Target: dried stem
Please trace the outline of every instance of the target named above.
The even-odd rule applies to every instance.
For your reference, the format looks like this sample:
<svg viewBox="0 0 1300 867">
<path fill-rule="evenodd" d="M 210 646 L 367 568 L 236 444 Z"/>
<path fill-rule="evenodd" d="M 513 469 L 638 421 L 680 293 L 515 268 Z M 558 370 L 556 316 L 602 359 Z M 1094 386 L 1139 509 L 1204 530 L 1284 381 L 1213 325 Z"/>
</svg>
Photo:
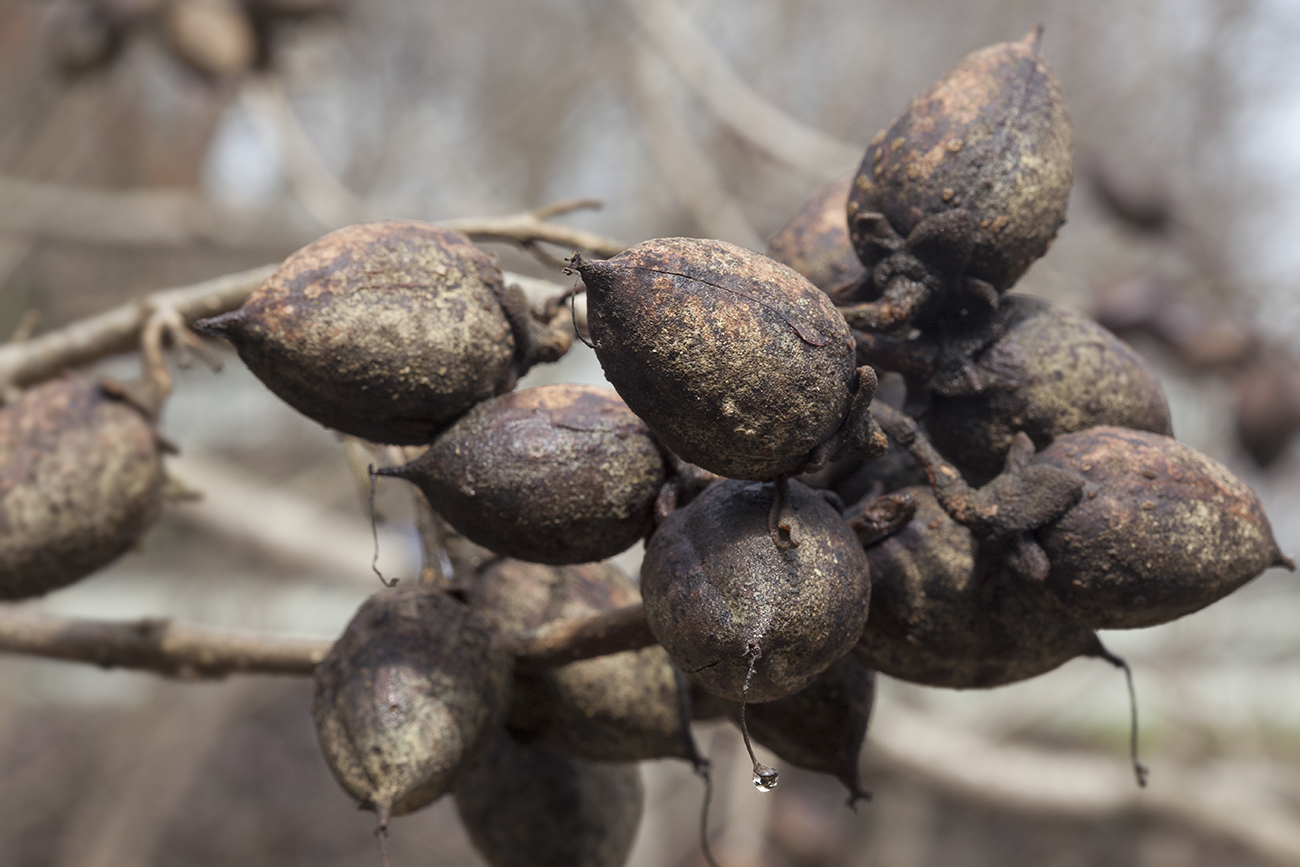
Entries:
<svg viewBox="0 0 1300 867">
<path fill-rule="evenodd" d="M 612 653 L 643 648 L 657 643 L 647 624 L 643 606 L 636 604 L 586 618 L 565 621 L 515 636 L 509 643 L 520 667 L 534 669 L 545 668 Z"/>
<path fill-rule="evenodd" d="M 439 225 L 462 232 L 476 241 L 503 241 L 519 244 L 527 249 L 541 241 L 565 248 L 566 253 L 575 248 L 587 251 L 601 258 L 609 258 L 623 252 L 628 246 L 622 242 L 597 234 L 547 222 L 550 218 L 578 210 L 602 207 L 602 203 L 595 199 L 573 199 L 546 205 L 536 210 L 502 217 L 483 217 L 438 221 Z"/>
</svg>

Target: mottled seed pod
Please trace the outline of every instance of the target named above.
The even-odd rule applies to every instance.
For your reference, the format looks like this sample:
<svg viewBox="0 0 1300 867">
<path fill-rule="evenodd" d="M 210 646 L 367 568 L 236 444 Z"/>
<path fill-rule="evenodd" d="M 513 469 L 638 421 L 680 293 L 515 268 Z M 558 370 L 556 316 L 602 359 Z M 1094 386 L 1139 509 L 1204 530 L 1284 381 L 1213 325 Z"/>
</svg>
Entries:
<svg viewBox="0 0 1300 867">
<path fill-rule="evenodd" d="M 504 395 L 477 405 L 439 437 L 423 456 L 404 466 L 380 470 L 378 474 L 407 478 L 421 489 L 432 507 L 465 537 L 504 556 L 551 564 L 581 563 L 601 560 L 621 553 L 652 530 L 654 502 L 665 479 L 665 459 L 646 425 L 610 390 L 584 385 L 547 385 Z"/>
<path fill-rule="evenodd" d="M 0 413 L 0 599 L 15 599 L 36 596 L 75 582 L 110 563 L 135 544 L 160 515 L 165 478 L 155 426 L 139 410 L 88 382 L 67 377 L 32 388 Z"/>
<path fill-rule="evenodd" d="M 766 480 L 799 470 L 812 459 L 811 453 L 842 429 L 856 430 L 849 416 L 862 417 L 875 387 L 874 371 L 860 377 L 855 367 L 855 347 L 848 327 L 828 298 L 796 272 L 760 254 L 718 241 L 672 238 L 644 242 L 607 261 L 571 260 L 587 288 L 588 320 L 597 355 L 610 382 L 636 414 L 644 419 L 665 446 L 691 463 L 726 477 Z"/>
<path fill-rule="evenodd" d="M 317 669 L 313 714 L 322 751 L 338 782 L 364 808 L 377 811 L 382 829 L 390 816 L 403 815 L 431 803 L 449 790 L 495 736 L 508 706 L 511 660 L 484 619 L 451 596 L 422 588 L 379 593 L 365 602 Z"/>
<path fill-rule="evenodd" d="M 857 641 L 866 617 L 870 591 L 866 558 L 855 534 L 821 495 L 796 482 L 790 483 L 789 500 L 784 512 L 799 546 L 785 549 L 772 544 L 767 522 L 774 495 L 772 485 L 728 480 L 714 484 L 685 508 L 674 511 L 649 539 L 640 580 L 650 629 L 679 666 L 712 693 L 737 701 L 761 702 L 783 698 L 804 688 Z"/>
<path fill-rule="evenodd" d="M 1085 481 L 1083 498 L 1061 517 L 1036 531 L 1036 537 L 1051 565 L 1042 587 L 1056 612 L 1074 622 L 1097 629 L 1137 628 L 1168 622 L 1217 601 L 1272 566 L 1295 567 L 1279 550 L 1267 516 L 1253 490 L 1218 462 L 1166 436 L 1116 427 L 1098 427 L 1060 437 L 1034 457 L 1033 464 L 1058 467 L 1081 475 Z"/>
<path fill-rule="evenodd" d="M 970 532 L 946 514 L 928 487 L 908 489 L 917 502 L 913 519 L 898 532 L 866 549 L 873 583 L 870 613 L 855 652 L 868 667 L 904 681 L 951 688 L 987 688 L 1027 679 L 1051 670 L 1079 655 L 1096 655 L 1100 645 L 1092 630 L 1066 621 L 1037 606 L 1035 597 L 995 567 L 977 566 L 975 543 Z"/>
<path fill-rule="evenodd" d="M 931 439 L 938 450 L 964 470 L 989 479 L 1001 469 L 1016 432 L 1023 430 L 1040 449 L 1060 435 L 1100 425 L 1113 425 L 1172 436 L 1170 412 L 1161 384 L 1144 360 L 1128 346 L 1084 314 L 1033 297 L 1013 294 L 1005 297 L 989 328 L 990 341 L 948 383 L 934 377 L 927 389 L 933 398 L 926 419 Z"/>
<path fill-rule="evenodd" d="M 846 205 L 853 178 L 846 177 L 824 184 L 796 212 L 787 223 L 768 238 L 767 256 L 797 271 L 838 303 L 850 300 L 868 300 L 851 296 L 850 291 L 864 282 L 867 274 L 853 247 L 846 217 Z"/>
<path fill-rule="evenodd" d="M 517 739 L 562 753 L 597 761 L 635 761 L 658 758 L 684 758 L 696 763 L 700 758 L 689 727 L 690 713 L 687 683 L 660 646 L 620 652 L 516 676 L 514 698 L 507 726 Z M 501 632 L 518 632 L 636 604 L 641 599 L 634 583 L 612 563 L 592 563 L 560 568 L 506 559 L 486 565 L 465 590 L 471 605 Z"/>
<path fill-rule="evenodd" d="M 347 227 L 331 233 L 292 254 L 239 310 L 197 323 L 198 331 L 230 339 L 247 365 L 267 387 L 300 412 L 326 426 L 376 442 L 404 444 L 429 443 L 443 427 L 481 400 L 511 389 L 517 374 L 519 324 L 513 327 L 502 300 L 506 292 L 497 263 L 460 233 L 417 222 L 395 220 Z"/>
<path fill-rule="evenodd" d="M 525 746 L 503 735 L 454 790 L 456 808 L 474 845 L 492 867 L 621 867 L 629 854 L 642 813 L 644 796 L 638 768 L 633 765 L 598 763 L 552 753 L 535 746 Z"/>
</svg>

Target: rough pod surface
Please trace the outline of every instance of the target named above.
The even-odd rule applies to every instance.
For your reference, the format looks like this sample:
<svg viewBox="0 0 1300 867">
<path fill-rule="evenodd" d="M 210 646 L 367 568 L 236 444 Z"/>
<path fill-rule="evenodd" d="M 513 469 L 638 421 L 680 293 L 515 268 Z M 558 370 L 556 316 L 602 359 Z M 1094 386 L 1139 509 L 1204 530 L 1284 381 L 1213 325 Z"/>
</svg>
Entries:
<svg viewBox="0 0 1300 867">
<path fill-rule="evenodd" d="M 443 426 L 476 403 L 513 386 L 516 341 L 500 300 L 505 290 L 496 262 L 459 233 L 420 222 L 394 220 L 353 226 L 334 231 L 291 255 L 239 310 L 197 323 L 200 331 L 230 339 L 249 368 L 271 390 L 297 410 L 328 427 L 379 443 L 427 444 Z"/>
<path fill-rule="evenodd" d="M 165 476 L 153 424 L 131 405 L 110 396 L 97 386 L 81 380 L 66 378 L 34 387 L 0 411 L 0 599 L 33 597 L 72 583 L 108 564 L 129 549 L 160 515 Z"/>
<path fill-rule="evenodd" d="M 677 664 L 710 692 L 739 702 L 752 659 L 757 655 L 747 697 L 750 702 L 770 701 L 798 692 L 854 645 L 862 630 L 870 595 L 867 563 L 860 541 L 836 511 L 819 494 L 794 481 L 790 485 L 790 499 L 781 517 L 789 520 L 797 548 L 777 548 L 769 534 L 768 517 L 774 494 L 774 485 L 727 480 L 713 485 L 685 508 L 674 511 L 649 540 L 640 576 L 650 629 Z"/>
</svg>

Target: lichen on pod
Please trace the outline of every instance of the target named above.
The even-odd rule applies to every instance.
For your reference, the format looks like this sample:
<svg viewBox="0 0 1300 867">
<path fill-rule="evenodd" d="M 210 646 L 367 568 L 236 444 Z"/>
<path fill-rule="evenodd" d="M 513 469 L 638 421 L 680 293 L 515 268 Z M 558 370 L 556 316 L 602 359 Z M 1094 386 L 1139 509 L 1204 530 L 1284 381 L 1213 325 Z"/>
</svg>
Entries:
<svg viewBox="0 0 1300 867">
<path fill-rule="evenodd" d="M 554 753 L 534 745 L 522 745 L 504 733 L 453 791 L 457 810 L 474 845 L 492 867 L 621 867 L 629 854 L 643 810 L 644 792 L 636 765 L 595 762 Z"/>
<path fill-rule="evenodd" d="M 701 760 L 689 727 L 691 713 L 688 686 L 662 647 L 653 646 L 596 657 L 546 669 L 516 673 L 514 697 L 506 726 L 517 739 L 563 753 L 597 761 L 635 761 L 658 758 L 684 758 L 696 764 Z M 501 632 L 521 632 L 630 605 L 641 601 L 635 584 L 612 563 L 593 563 L 560 567 L 503 559 L 487 564 L 462 588 L 471 605 Z"/>
<path fill-rule="evenodd" d="M 606 559 L 625 550 L 652 530 L 654 503 L 665 478 L 665 459 L 646 425 L 610 390 L 584 385 L 546 385 L 497 397 L 477 405 L 442 434 L 423 455 L 405 466 L 377 470 L 377 474 L 405 478 L 418 486 L 434 509 L 465 537 L 504 556 L 551 564 L 580 563 Z"/>
<path fill-rule="evenodd" d="M 160 515 L 166 478 L 161 459 L 161 441 L 151 419 L 133 405 L 84 380 L 68 377 L 33 387 L 0 411 L 0 554 L 0 599 L 16 599 L 36 596 L 75 582 L 110 563 L 135 544 Z"/>
<path fill-rule="evenodd" d="M 846 176 L 823 185 L 804 203 L 786 223 L 769 237 L 767 251 L 769 257 L 794 269 L 838 303 L 845 303 L 849 300 L 868 300 L 850 296 L 850 291 L 862 284 L 867 275 L 850 239 L 846 213 L 846 205 L 853 178 Z"/>
<path fill-rule="evenodd" d="M 517 289 L 507 289 L 495 260 L 460 233 L 415 221 L 393 220 L 347 227 L 328 234 L 291 255 L 239 310 L 196 323 L 198 331 L 231 340 L 248 367 L 267 387 L 300 412 L 326 426 L 376 442 L 421 445 L 474 404 L 511 388 L 517 377 L 536 360 L 552 360 L 557 348 L 541 340 Z M 550 354 L 539 358 L 534 350 L 545 345 Z"/>
<path fill-rule="evenodd" d="M 722 242 L 669 237 L 642 243 L 607 261 L 592 261 L 575 254 L 570 263 L 587 288 L 589 326 L 598 358 L 608 378 L 634 412 L 644 419 L 665 446 L 687 461 L 729 478 L 769 480 L 800 470 L 847 448 L 883 449 L 885 444 L 866 412 L 876 385 L 874 370 L 856 367 L 854 342 L 847 326 L 830 300 L 795 271 L 760 254 Z"/>
<path fill-rule="evenodd" d="M 313 714 L 322 751 L 337 780 L 363 807 L 378 812 L 380 830 L 387 827 L 388 818 L 420 809 L 448 791 L 495 736 L 508 707 L 511 661 L 490 626 L 470 607 L 447 594 L 423 587 L 375 594 L 363 604 L 317 670 Z"/>
</svg>

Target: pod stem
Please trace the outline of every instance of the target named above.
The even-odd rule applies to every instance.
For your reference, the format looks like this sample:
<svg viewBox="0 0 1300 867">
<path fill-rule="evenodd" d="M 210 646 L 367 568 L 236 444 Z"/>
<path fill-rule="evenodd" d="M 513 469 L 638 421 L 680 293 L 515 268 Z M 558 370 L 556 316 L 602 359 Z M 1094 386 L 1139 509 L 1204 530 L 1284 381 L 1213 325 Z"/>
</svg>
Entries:
<svg viewBox="0 0 1300 867">
<path fill-rule="evenodd" d="M 1131 710 L 1130 751 L 1131 761 L 1137 782 L 1140 787 L 1146 787 L 1149 769 L 1140 763 L 1138 755 L 1138 741 L 1139 729 L 1137 700 L 1132 671 L 1127 661 L 1106 649 L 1099 641 L 1092 655 L 1104 660 L 1123 670 L 1125 675 Z"/>
<path fill-rule="evenodd" d="M 378 473 L 372 463 L 367 468 L 369 483 L 369 506 L 373 543 L 373 553 L 371 567 L 383 586 L 390 589 L 396 586 L 399 580 L 395 578 L 390 581 L 384 577 L 378 567 L 379 551 L 379 542 L 377 530 L 376 507 L 376 480 Z"/>
<path fill-rule="evenodd" d="M 709 760 L 701 759 L 695 767 L 696 774 L 700 776 L 703 781 L 705 790 L 700 819 L 700 841 L 701 851 L 708 867 L 720 867 L 712 852 L 708 836 L 708 822 L 709 812 L 713 795 L 713 787 Z"/>
<path fill-rule="evenodd" d="M 774 543 L 780 550 L 788 550 L 798 547 L 799 542 L 794 538 L 790 523 L 781 523 L 781 516 L 789 500 L 789 483 L 788 476 L 782 475 L 775 480 L 775 494 L 768 516 L 768 529 Z"/>
<path fill-rule="evenodd" d="M 746 749 L 753 765 L 754 776 L 753 781 L 756 788 L 765 793 L 776 787 L 779 777 L 777 770 L 758 761 L 753 749 L 747 728 L 745 714 L 747 702 L 747 694 L 757 661 L 762 655 L 761 647 L 756 643 L 751 643 L 749 649 L 749 666 L 743 687 L 739 715 L 739 724 Z"/>
<path fill-rule="evenodd" d="M 389 811 L 390 807 L 386 804 L 381 804 L 376 807 L 378 821 L 374 833 L 378 842 L 382 867 L 389 867 L 389 862 L 386 847 L 388 832 Z"/>
</svg>

